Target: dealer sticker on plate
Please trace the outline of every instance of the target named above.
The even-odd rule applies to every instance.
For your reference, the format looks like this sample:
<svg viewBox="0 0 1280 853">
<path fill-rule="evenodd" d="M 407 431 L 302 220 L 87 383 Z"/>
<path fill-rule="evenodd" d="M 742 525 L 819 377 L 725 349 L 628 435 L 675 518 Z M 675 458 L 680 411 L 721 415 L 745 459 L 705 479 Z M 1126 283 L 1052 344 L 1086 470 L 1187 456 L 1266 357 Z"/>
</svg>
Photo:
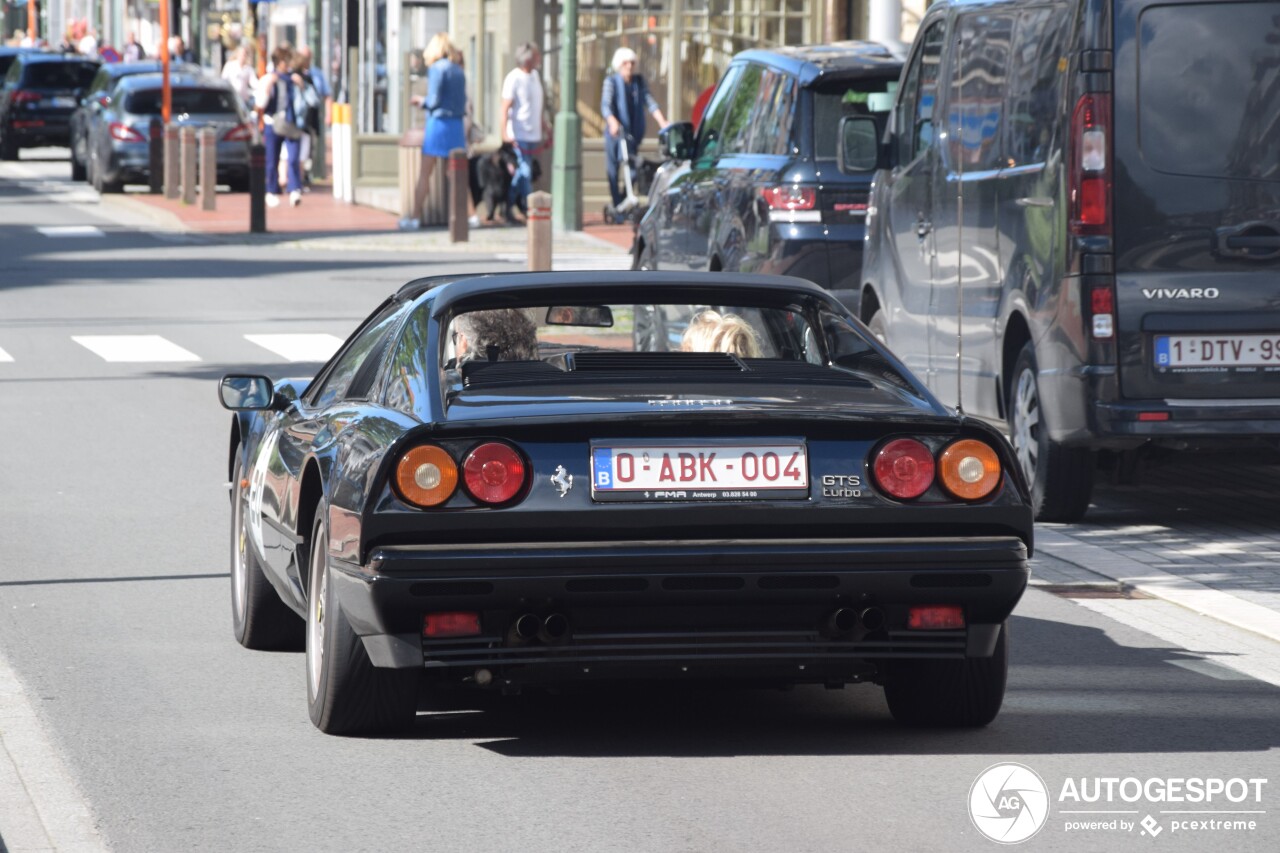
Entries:
<svg viewBox="0 0 1280 853">
<path fill-rule="evenodd" d="M 592 497 L 598 501 L 620 501 L 802 499 L 808 496 L 808 469 L 806 447 L 801 441 L 762 442 L 754 443 L 676 444 L 671 445 L 610 443 L 592 445 Z"/>
</svg>

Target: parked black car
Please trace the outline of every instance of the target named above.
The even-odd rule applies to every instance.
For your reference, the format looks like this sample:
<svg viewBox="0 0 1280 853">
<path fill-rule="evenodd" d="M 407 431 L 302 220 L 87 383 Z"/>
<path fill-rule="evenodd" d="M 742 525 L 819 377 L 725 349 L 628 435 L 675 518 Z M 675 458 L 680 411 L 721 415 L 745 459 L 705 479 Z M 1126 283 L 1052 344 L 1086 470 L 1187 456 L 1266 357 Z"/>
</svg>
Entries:
<svg viewBox="0 0 1280 853">
<path fill-rule="evenodd" d="M 22 54 L 26 54 L 43 52 L 41 48 L 0 45 L 0 81 L 2 81 L 7 73 L 9 68 L 17 57 Z"/>
<path fill-rule="evenodd" d="M 687 122 L 669 126 L 658 137 L 665 156 L 676 162 L 662 169 L 649 196 L 650 206 L 639 227 L 633 250 L 635 269 L 755 271 L 798 276 L 824 286 L 856 312 L 867 204 L 874 163 L 861 172 L 837 170 L 837 133 L 842 116 L 871 116 L 883 123 L 898 80 L 902 59 L 883 46 L 863 41 L 829 45 L 748 51 L 736 56 L 720 81 L 697 129 Z"/>
<path fill-rule="evenodd" d="M 146 73 L 155 73 L 162 70 L 162 63 L 158 60 L 145 60 L 140 62 L 103 64 L 90 82 L 70 120 L 71 180 L 86 180 L 87 141 L 91 134 L 90 129 L 110 102 L 110 95 L 117 81 L 127 76 Z M 170 73 L 202 74 L 201 67 L 193 64 L 172 63 Z"/>
<path fill-rule="evenodd" d="M 872 199 L 860 315 L 944 402 L 1008 427 L 1042 519 L 1077 520 L 1087 508 L 1097 462 L 1112 463 L 1127 478 L 1146 449 L 1275 446 L 1280 433 L 1280 63 L 1280 3 L 1131 0 L 983 0 L 935 3 L 923 20 L 899 89 Z M 865 135 L 872 127 L 855 119 L 844 129 Z"/>
<path fill-rule="evenodd" d="M 828 292 L 798 279 L 737 274 L 580 272 L 438 277 L 410 282 L 377 308 L 312 381 L 224 376 L 220 399 L 235 412 L 221 446 L 231 485 L 231 619 L 237 641 L 254 649 L 306 647 L 307 699 L 315 726 L 332 733 L 390 730 L 413 725 L 420 689 L 484 688 L 508 691 L 551 683 L 649 679 L 767 684 L 881 683 L 894 718 L 911 724 L 981 726 L 997 715 L 1004 692 L 1009 642 L 1004 624 L 1026 585 L 1033 526 L 1027 493 L 1006 440 L 993 428 L 946 410 Z M 683 318 L 689 351 L 639 351 L 629 326 L 638 301 Z M 733 352 L 717 347 L 715 331 L 741 332 Z"/>
<path fill-rule="evenodd" d="M 69 141 L 69 119 L 86 87 L 98 69 L 99 61 L 79 55 L 36 52 L 21 52 L 16 55 L 5 76 L 0 96 L 0 159 L 15 160 L 21 148 L 48 145 L 66 146 Z"/>
</svg>

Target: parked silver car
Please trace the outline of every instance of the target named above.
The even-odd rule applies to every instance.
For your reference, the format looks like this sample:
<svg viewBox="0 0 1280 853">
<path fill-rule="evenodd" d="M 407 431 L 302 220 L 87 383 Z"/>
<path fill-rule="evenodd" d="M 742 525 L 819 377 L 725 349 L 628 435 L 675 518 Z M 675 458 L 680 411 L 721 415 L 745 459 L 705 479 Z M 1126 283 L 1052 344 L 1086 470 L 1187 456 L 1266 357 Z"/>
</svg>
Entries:
<svg viewBox="0 0 1280 853">
<path fill-rule="evenodd" d="M 122 78 L 112 91 L 98 118 L 88 130 L 86 169 L 88 180 L 98 192 L 120 192 L 126 183 L 145 183 L 149 181 L 151 124 L 161 116 L 162 74 L 141 74 Z M 171 74 L 171 123 L 179 127 L 212 128 L 217 132 L 217 162 L 218 182 L 229 185 L 233 191 L 248 191 L 249 149 L 254 129 L 233 89 L 226 82 L 188 73 Z"/>
</svg>

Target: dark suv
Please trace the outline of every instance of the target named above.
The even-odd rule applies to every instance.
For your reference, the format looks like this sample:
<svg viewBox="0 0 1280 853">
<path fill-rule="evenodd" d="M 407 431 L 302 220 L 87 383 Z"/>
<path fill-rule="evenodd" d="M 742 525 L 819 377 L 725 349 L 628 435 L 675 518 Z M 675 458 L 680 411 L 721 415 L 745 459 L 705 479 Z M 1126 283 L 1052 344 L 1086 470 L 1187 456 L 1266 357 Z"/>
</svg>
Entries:
<svg viewBox="0 0 1280 853">
<path fill-rule="evenodd" d="M 869 220 L 860 314 L 943 401 L 991 421 L 1006 421 L 1042 519 L 1072 521 L 1086 512 L 1098 461 L 1128 479 L 1146 450 L 1276 445 L 1280 426 L 1280 1 L 1208 2 L 1201 0 L 983 0 L 934 3 L 923 20 L 897 94 Z"/>
<path fill-rule="evenodd" d="M 48 145 L 66 146 L 69 141 L 69 117 L 77 106 L 85 88 L 98 70 L 98 60 L 76 55 L 32 52 L 18 54 L 7 71 L 0 94 L 0 159 L 15 160 L 21 148 Z"/>
<path fill-rule="evenodd" d="M 660 170 L 634 244 L 634 264 L 637 269 L 739 270 L 801 276 L 825 287 L 856 311 L 867 201 L 875 164 L 842 173 L 837 167 L 837 131 L 842 116 L 858 115 L 884 122 L 901 69 L 901 58 L 877 43 L 849 42 L 832 45 L 747 51 L 736 56 L 719 83 L 696 130 L 690 123 L 673 124 L 660 134 L 660 144 L 670 161 Z"/>
</svg>

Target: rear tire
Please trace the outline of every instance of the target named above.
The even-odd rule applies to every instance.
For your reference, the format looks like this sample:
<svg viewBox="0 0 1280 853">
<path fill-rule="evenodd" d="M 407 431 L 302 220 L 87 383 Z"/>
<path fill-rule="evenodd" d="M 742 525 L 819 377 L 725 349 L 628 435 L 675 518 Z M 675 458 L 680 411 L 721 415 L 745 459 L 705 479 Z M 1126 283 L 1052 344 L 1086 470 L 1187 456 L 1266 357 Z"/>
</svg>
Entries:
<svg viewBox="0 0 1280 853">
<path fill-rule="evenodd" d="M 991 722 L 999 712 L 1006 688 L 1008 661 L 1008 623 L 1001 627 L 992 656 L 988 658 L 967 658 L 960 660 L 907 660 L 890 662 L 885 685 L 886 701 L 895 720 L 906 725 L 926 727 L 981 727 Z"/>
<path fill-rule="evenodd" d="M 243 647 L 256 650 L 300 651 L 304 644 L 304 623 L 281 599 L 265 576 L 249 539 L 246 523 L 246 512 L 248 508 L 248 492 L 239 485 L 245 476 L 242 445 L 236 451 L 232 482 L 231 567 L 231 599 L 234 636 Z"/>
<path fill-rule="evenodd" d="M 372 665 L 361 641 L 351 627 L 341 609 L 328 566 L 327 506 L 323 500 L 317 508 L 312 534 L 308 542 L 308 603 L 306 625 L 307 694 L 310 717 L 315 726 L 325 733 L 351 735 L 390 733 L 410 728 L 416 717 L 421 670 L 379 668 Z"/>
<path fill-rule="evenodd" d="M 86 180 L 86 168 L 82 161 L 76 158 L 74 149 L 70 159 L 71 169 L 71 180 L 81 182 Z"/>
<path fill-rule="evenodd" d="M 1076 522 L 1084 516 L 1089 506 L 1096 461 L 1094 452 L 1090 448 L 1067 447 L 1051 440 L 1041 404 L 1041 397 L 1038 386 L 1038 369 L 1033 345 L 1028 341 L 1018 356 L 1011 379 L 1008 412 L 1011 442 L 1030 490 L 1037 520 L 1056 522 Z"/>
<path fill-rule="evenodd" d="M 19 159 L 19 149 L 12 141 L 6 138 L 0 138 L 0 160 L 7 161 L 15 161 Z"/>
</svg>

